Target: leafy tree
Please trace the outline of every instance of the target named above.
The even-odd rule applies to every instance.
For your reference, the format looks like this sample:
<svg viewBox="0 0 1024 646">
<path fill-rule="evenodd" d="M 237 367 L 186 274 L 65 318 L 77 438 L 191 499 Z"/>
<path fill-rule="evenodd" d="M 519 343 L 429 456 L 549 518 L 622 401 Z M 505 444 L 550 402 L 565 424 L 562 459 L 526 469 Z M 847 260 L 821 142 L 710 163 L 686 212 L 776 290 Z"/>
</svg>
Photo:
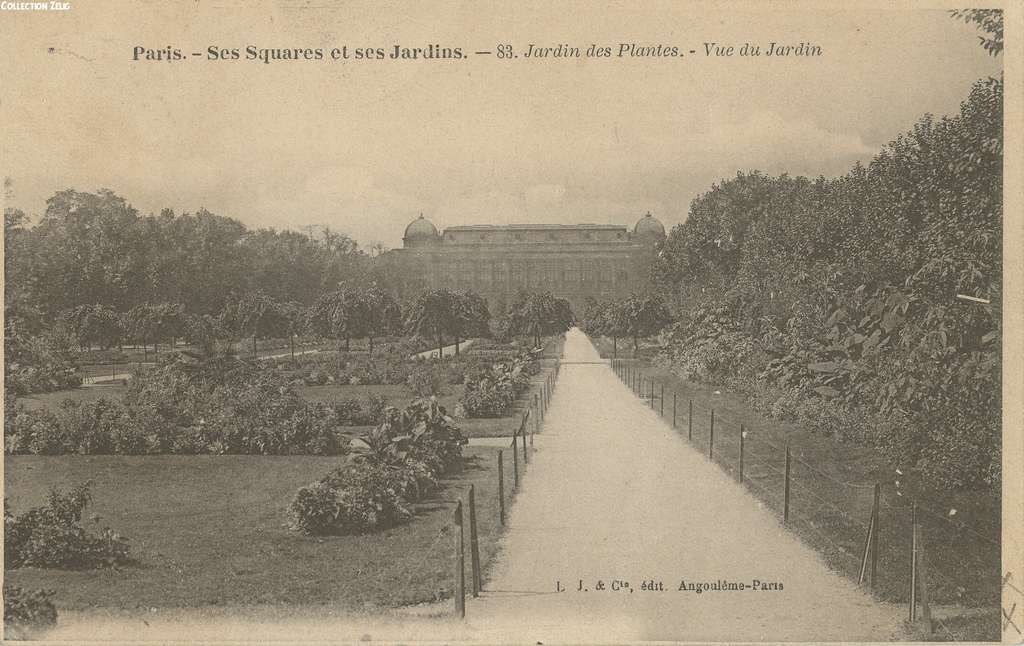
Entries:
<svg viewBox="0 0 1024 646">
<path fill-rule="evenodd" d="M 460 299 L 455 292 L 447 288 L 441 288 L 422 292 L 413 303 L 407 315 L 405 325 L 407 333 L 414 334 L 427 338 L 437 339 L 438 357 L 443 356 L 444 338 L 446 334 L 453 334 L 453 330 L 457 329 L 460 325 L 455 321 L 458 315 Z"/>
<path fill-rule="evenodd" d="M 655 295 L 640 296 L 631 295 L 628 299 L 615 308 L 617 317 L 621 317 L 622 331 L 633 338 L 634 352 L 639 350 L 638 341 L 639 337 L 648 337 L 661 331 L 671 320 L 670 315 L 661 298 Z"/>
<path fill-rule="evenodd" d="M 955 18 L 960 19 L 969 24 L 974 23 L 981 31 L 985 32 L 986 36 L 979 36 L 982 47 L 993 56 L 999 55 L 1003 49 L 1003 9 L 963 9 L 961 10 L 951 10 L 950 14 Z"/>
<path fill-rule="evenodd" d="M 507 326 L 510 333 L 533 336 L 534 346 L 541 346 L 541 336 L 561 333 L 567 330 L 573 324 L 574 316 L 568 301 L 554 297 L 550 291 L 530 293 L 522 289 L 509 309 L 508 322 Z"/>
<path fill-rule="evenodd" d="M 454 308 L 450 330 L 455 342 L 455 356 L 459 355 L 461 340 L 473 336 L 490 336 L 490 330 L 489 324 L 490 316 L 486 299 L 475 292 L 468 290 L 455 293 L 453 306 Z"/>
<path fill-rule="evenodd" d="M 369 343 L 369 350 L 373 351 L 373 342 L 375 335 L 386 335 L 401 329 L 402 323 L 401 311 L 395 299 L 387 292 L 375 286 L 359 290 L 353 290 L 352 298 L 358 302 L 355 328 L 360 336 L 367 336 Z"/>
<path fill-rule="evenodd" d="M 233 331 L 240 336 L 252 336 L 252 351 L 254 357 L 258 356 L 257 338 L 280 338 L 289 333 L 290 323 L 279 303 L 260 291 L 254 291 L 242 295 L 230 302 L 223 311 L 222 318 L 227 328 Z"/>
</svg>

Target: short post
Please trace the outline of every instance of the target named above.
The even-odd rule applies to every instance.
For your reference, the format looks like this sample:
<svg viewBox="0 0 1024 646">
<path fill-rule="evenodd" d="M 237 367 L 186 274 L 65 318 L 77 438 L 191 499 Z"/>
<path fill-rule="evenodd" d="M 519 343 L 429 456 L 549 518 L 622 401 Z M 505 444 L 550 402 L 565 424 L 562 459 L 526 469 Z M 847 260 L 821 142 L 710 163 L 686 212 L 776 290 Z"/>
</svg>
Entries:
<svg viewBox="0 0 1024 646">
<path fill-rule="evenodd" d="M 673 392 L 673 397 L 672 420 L 672 427 L 676 429 L 676 422 L 677 400 L 677 393 Z"/>
<path fill-rule="evenodd" d="M 474 598 L 478 597 L 482 587 L 482 582 L 481 569 L 475 507 L 475 489 L 473 484 L 470 484 L 468 493 L 469 513 L 470 545 L 471 564 L 472 594 Z"/>
<path fill-rule="evenodd" d="M 505 507 L 503 461 L 503 451 L 499 449 L 497 457 L 498 477 L 498 492 L 499 514 L 499 522 L 503 527 L 505 523 Z"/>
<path fill-rule="evenodd" d="M 455 567 L 455 612 L 461 618 L 465 618 L 465 574 L 464 570 L 465 564 L 463 523 L 462 518 L 462 501 L 457 501 L 453 519 L 454 531 Z"/>
<path fill-rule="evenodd" d="M 662 383 L 660 391 L 660 416 L 664 418 L 664 384 Z"/>
<path fill-rule="evenodd" d="M 911 514 L 912 519 L 911 530 L 911 568 L 909 604 L 909 619 L 912 624 L 917 621 L 917 588 L 918 536 L 916 501 L 913 500 Z"/>
<path fill-rule="evenodd" d="M 688 409 L 688 439 L 692 441 L 693 419 L 693 404 L 692 399 L 690 399 Z"/>
<path fill-rule="evenodd" d="M 920 524 L 915 524 L 915 528 L 917 536 L 917 568 L 919 592 L 919 596 L 922 609 L 922 621 L 923 627 L 929 636 L 932 632 L 932 617 L 930 607 L 927 577 L 927 565 L 925 557 L 925 546 L 921 530 Z"/>
<path fill-rule="evenodd" d="M 744 469 L 744 457 L 745 435 L 746 435 L 744 426 L 741 422 L 739 436 L 739 470 L 738 474 L 740 483 L 743 483 Z"/>
<path fill-rule="evenodd" d="M 709 459 L 713 460 L 714 431 L 714 410 L 712 407 L 710 418 L 709 447 Z"/>
<path fill-rule="evenodd" d="M 654 386 L 654 381 L 653 377 L 650 381 L 649 389 L 650 395 L 650 407 L 653 411 L 654 405 L 653 407 L 655 395 Z"/>
<path fill-rule="evenodd" d="M 861 565 L 858 580 L 858 585 L 862 585 L 865 579 L 867 570 L 869 553 L 872 537 L 874 530 L 874 508 L 872 508 L 869 517 L 869 522 L 865 537 L 862 553 Z"/>
<path fill-rule="evenodd" d="M 533 409 L 529 409 L 524 418 L 522 427 L 520 430 L 522 438 L 522 447 L 523 459 L 524 465 L 528 464 L 529 460 L 527 451 L 526 438 L 525 434 L 526 426 L 529 421 L 530 415 Z"/>
<path fill-rule="evenodd" d="M 512 444 L 513 466 L 513 491 L 517 491 L 519 478 L 518 473 L 518 449 L 517 440 L 518 434 L 514 434 Z"/>
<path fill-rule="evenodd" d="M 879 517 L 880 491 L 881 487 L 880 483 L 876 483 L 874 490 L 873 506 L 874 510 L 874 531 L 872 535 L 871 556 L 871 585 L 872 589 L 877 589 L 877 572 L 878 550 L 878 536 L 880 529 Z"/>
<path fill-rule="evenodd" d="M 790 447 L 787 442 L 785 465 L 784 494 L 784 523 L 788 522 L 789 516 L 790 488 L 791 456 Z"/>
</svg>

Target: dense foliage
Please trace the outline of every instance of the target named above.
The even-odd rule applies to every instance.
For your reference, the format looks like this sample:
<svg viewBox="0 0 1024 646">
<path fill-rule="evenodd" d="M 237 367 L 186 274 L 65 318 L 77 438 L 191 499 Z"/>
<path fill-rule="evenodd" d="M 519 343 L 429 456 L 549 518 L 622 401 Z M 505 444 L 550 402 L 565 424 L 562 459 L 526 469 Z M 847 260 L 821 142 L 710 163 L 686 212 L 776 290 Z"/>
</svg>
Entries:
<svg viewBox="0 0 1024 646">
<path fill-rule="evenodd" d="M 649 295 L 639 296 L 634 294 L 622 301 L 606 301 L 600 302 L 591 300 L 588 304 L 582 326 L 585 332 L 590 335 L 611 337 L 615 352 L 617 352 L 617 340 L 624 337 L 633 339 L 634 353 L 639 350 L 639 338 L 653 335 L 661 331 L 671 320 L 671 316 L 661 297 L 657 295 Z"/>
<path fill-rule="evenodd" d="M 411 504 L 438 487 L 441 476 L 457 468 L 461 464 L 462 447 L 466 442 L 452 420 L 434 400 L 420 399 L 411 404 L 403 411 L 388 407 L 381 425 L 353 442 L 353 452 L 343 465 L 312 484 L 300 489 L 289 506 L 288 514 L 293 528 L 308 534 L 355 533 L 372 531 L 404 522 L 412 517 Z"/>
<path fill-rule="evenodd" d="M 506 336 L 513 335 L 530 336 L 533 340 L 534 347 L 541 346 L 541 336 L 562 334 L 573 325 L 575 318 L 569 302 L 563 298 L 557 298 L 550 292 L 532 292 L 520 291 L 508 310 L 504 332 Z"/>
<path fill-rule="evenodd" d="M 460 354 L 459 343 L 463 340 L 476 336 L 490 337 L 490 313 L 485 299 L 475 292 L 469 291 L 458 291 L 445 288 L 423 291 L 407 308 L 405 323 L 405 330 L 407 334 L 435 340 L 439 358 L 443 356 L 443 349 L 446 337 L 455 343 L 455 355 Z"/>
<path fill-rule="evenodd" d="M 154 367 L 138 372 L 122 402 L 103 398 L 88 402 L 65 400 L 56 414 L 43 410 L 30 410 L 11 400 L 5 410 L 5 451 L 12 453 L 61 454 L 69 453 L 88 454 L 298 454 L 335 455 L 345 452 L 347 441 L 338 429 L 346 422 L 363 421 L 381 413 L 359 407 L 353 413 L 351 404 L 342 400 L 335 405 L 305 402 L 288 379 L 276 371 L 268 371 L 230 357 L 212 357 L 205 363 L 193 361 L 187 355 L 167 356 Z"/>
<path fill-rule="evenodd" d="M 461 404 L 469 418 L 487 418 L 504 417 L 511 413 L 516 397 L 529 388 L 531 376 L 539 372 L 540 364 L 537 358 L 538 351 L 523 351 L 513 359 L 494 363 L 487 367 L 481 366 L 471 372 L 467 372 Z"/>
<path fill-rule="evenodd" d="M 88 482 L 65 493 L 51 488 L 46 506 L 34 508 L 16 517 L 11 513 L 5 501 L 4 518 L 4 546 L 5 568 L 10 569 L 25 566 L 51 568 L 89 568 L 120 565 L 129 562 L 128 541 L 109 528 L 104 528 L 99 536 L 90 535 L 81 524 L 83 511 L 91 500 Z"/>
<path fill-rule="evenodd" d="M 43 631 L 57 624 L 57 610 L 50 599 L 54 595 L 54 591 L 24 589 L 18 586 L 6 584 L 3 586 L 4 608 L 4 637 L 9 640 L 20 640 L 39 639 Z"/>
<path fill-rule="evenodd" d="M 777 414 L 806 418 L 818 430 L 880 447 L 901 468 L 916 468 L 928 483 L 946 487 L 998 487 L 1000 479 L 1002 236 L 1002 80 L 977 81 L 957 116 L 936 119 L 928 115 L 882 150 L 867 167 L 857 165 L 846 175 L 832 180 L 741 173 L 693 201 L 687 221 L 671 230 L 654 271 L 657 285 L 681 315 L 670 331 L 663 358 L 684 376 L 695 380 L 727 382 Z M 818 413 L 810 415 L 798 401 L 812 401 Z"/>
</svg>

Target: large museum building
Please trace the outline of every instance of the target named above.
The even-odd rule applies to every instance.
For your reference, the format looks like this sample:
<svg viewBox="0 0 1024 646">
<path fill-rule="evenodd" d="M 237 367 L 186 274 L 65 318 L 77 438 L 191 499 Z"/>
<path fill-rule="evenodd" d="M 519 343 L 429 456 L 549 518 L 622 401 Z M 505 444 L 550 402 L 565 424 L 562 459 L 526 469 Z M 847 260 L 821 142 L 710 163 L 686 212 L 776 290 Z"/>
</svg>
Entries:
<svg viewBox="0 0 1024 646">
<path fill-rule="evenodd" d="M 469 225 L 448 227 L 442 233 L 422 215 L 407 226 L 403 239 L 403 248 L 392 252 L 410 289 L 449 287 L 455 289 L 470 289 L 486 297 L 493 311 L 511 302 L 519 290 L 550 291 L 556 296 L 568 299 L 577 313 L 581 315 L 586 299 L 608 300 L 622 298 L 645 287 L 657 246 L 665 237 L 665 228 L 659 220 L 647 213 L 630 230 L 624 225 L 585 224 L 562 225 L 557 224 Z"/>
</svg>

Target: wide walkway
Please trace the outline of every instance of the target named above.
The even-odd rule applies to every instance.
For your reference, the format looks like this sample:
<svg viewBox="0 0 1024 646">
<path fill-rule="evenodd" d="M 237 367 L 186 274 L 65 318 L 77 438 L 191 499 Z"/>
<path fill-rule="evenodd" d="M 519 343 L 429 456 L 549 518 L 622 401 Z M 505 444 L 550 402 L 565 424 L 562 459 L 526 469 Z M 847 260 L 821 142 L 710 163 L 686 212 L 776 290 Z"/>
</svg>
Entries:
<svg viewBox="0 0 1024 646">
<path fill-rule="evenodd" d="M 511 513 L 499 560 L 481 598 L 468 604 L 467 623 L 481 639 L 519 642 L 672 640 L 699 641 L 813 640 L 882 641 L 897 637 L 903 612 L 899 607 L 878 604 L 848 581 L 829 571 L 817 555 L 787 531 L 742 487 L 691 447 L 623 385 L 606 364 L 572 364 L 600 359 L 584 334 L 573 329 L 567 336 L 563 366 L 534 458 Z M 678 590 L 683 583 L 695 586 L 740 583 L 762 589 L 701 592 Z M 644 582 L 653 582 L 654 591 L 642 590 Z"/>
</svg>

